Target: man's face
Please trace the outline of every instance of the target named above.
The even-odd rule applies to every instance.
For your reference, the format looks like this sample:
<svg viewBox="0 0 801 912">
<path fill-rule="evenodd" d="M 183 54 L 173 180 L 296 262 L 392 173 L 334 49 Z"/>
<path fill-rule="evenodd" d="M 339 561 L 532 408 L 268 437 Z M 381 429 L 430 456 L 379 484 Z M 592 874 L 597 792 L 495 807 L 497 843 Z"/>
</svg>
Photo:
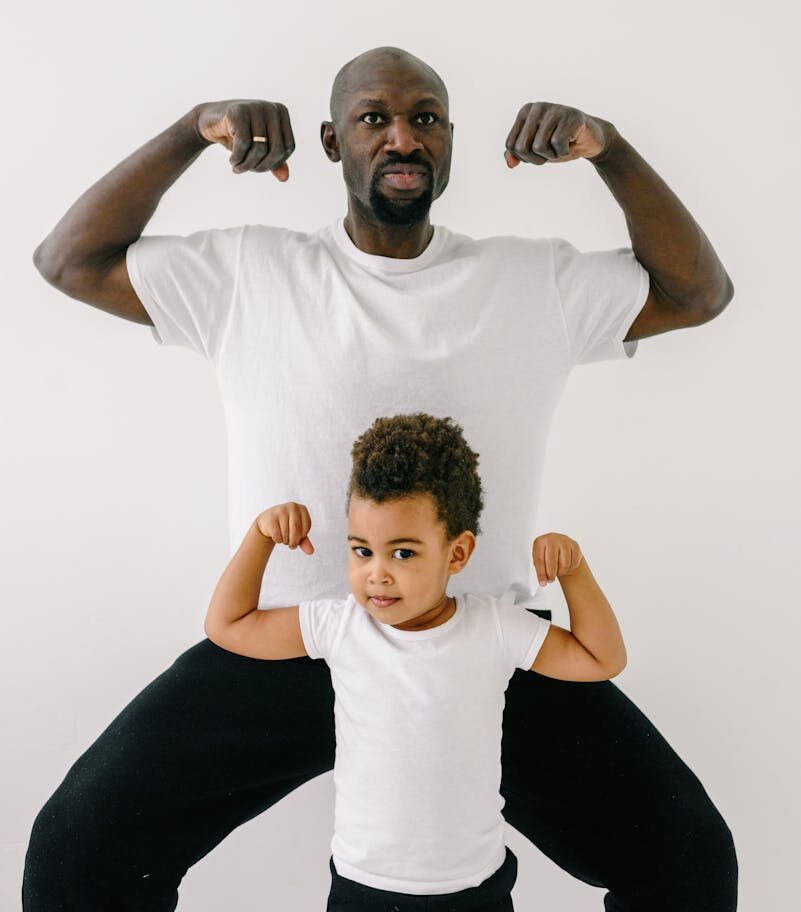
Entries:
<svg viewBox="0 0 801 912">
<path fill-rule="evenodd" d="M 345 182 L 352 201 L 368 215 L 384 223 L 403 225 L 414 224 L 426 219 L 432 203 L 444 190 L 448 183 L 452 148 L 452 127 L 449 121 L 447 103 L 436 83 L 415 70 L 396 65 L 374 63 L 366 77 L 354 81 L 344 99 L 342 119 L 337 135 Z"/>
</svg>

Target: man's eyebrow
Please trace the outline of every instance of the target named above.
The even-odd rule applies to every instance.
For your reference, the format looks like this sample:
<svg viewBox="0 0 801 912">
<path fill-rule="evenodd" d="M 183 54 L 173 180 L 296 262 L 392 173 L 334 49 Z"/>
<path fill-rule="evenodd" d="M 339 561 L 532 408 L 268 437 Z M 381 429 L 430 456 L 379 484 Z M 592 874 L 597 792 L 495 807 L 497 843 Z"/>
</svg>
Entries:
<svg viewBox="0 0 801 912">
<path fill-rule="evenodd" d="M 410 537 L 398 538 L 385 543 L 388 545 L 408 543 L 425 544 L 422 540 Z M 367 540 L 353 535 L 348 535 L 348 541 L 355 541 L 367 544 Z"/>
<path fill-rule="evenodd" d="M 378 107 L 387 107 L 386 100 L 378 98 L 361 98 L 355 105 L 356 108 L 373 106 Z M 439 107 L 444 107 L 443 103 L 434 96 L 426 96 L 416 101 L 413 106 L 415 108 L 425 105 L 435 105 Z"/>
</svg>

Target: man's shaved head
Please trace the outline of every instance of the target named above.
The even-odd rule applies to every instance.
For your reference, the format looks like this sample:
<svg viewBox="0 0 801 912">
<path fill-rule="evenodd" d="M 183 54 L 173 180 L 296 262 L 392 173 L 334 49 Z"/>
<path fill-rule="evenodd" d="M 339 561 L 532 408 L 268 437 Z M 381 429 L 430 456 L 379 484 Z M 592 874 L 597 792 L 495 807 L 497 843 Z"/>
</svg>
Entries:
<svg viewBox="0 0 801 912">
<path fill-rule="evenodd" d="M 449 119 L 448 93 L 442 79 L 428 64 L 401 48 L 383 46 L 368 50 L 347 62 L 336 75 L 331 92 L 331 121 L 322 121 L 320 134 L 325 153 L 332 162 L 340 162 L 348 196 L 348 211 L 346 230 L 358 220 L 361 228 L 384 235 L 382 240 L 389 248 L 409 240 L 410 231 L 418 231 L 417 244 L 429 240 L 429 211 L 432 203 L 446 188 L 449 176 L 453 129 Z M 387 234 L 387 230 L 400 232 L 393 240 Z"/>
<path fill-rule="evenodd" d="M 441 96 L 446 109 L 448 105 L 448 93 L 443 81 L 433 68 L 415 56 L 400 48 L 389 46 L 372 48 L 347 62 L 338 72 L 333 83 L 330 101 L 330 118 L 336 128 L 341 125 L 347 95 L 370 77 L 372 71 L 382 66 L 400 65 L 428 80 Z"/>
</svg>

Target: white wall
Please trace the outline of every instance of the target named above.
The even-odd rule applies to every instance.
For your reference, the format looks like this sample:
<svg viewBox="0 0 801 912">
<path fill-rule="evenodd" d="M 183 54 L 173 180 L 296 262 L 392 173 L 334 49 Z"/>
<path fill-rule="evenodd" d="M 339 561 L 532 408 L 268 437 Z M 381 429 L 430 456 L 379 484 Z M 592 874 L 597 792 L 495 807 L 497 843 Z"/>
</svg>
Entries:
<svg viewBox="0 0 801 912">
<path fill-rule="evenodd" d="M 563 236 L 585 251 L 629 244 L 623 214 L 587 162 L 507 170 L 501 152 L 518 107 L 531 100 L 562 101 L 613 122 L 679 195 L 706 231 L 735 282 L 737 296 L 722 316 L 705 326 L 643 341 L 634 360 L 583 367 L 572 375 L 552 432 L 545 481 L 545 517 L 581 542 L 617 611 L 628 644 L 629 666 L 616 682 L 650 718 L 701 780 L 733 831 L 741 870 L 740 909 L 791 907 L 799 820 L 797 703 L 799 494 L 798 349 L 798 119 L 790 88 L 798 21 L 790 3 L 673 2 L 656 7 L 640 2 L 505 3 L 471 12 L 458 4 L 304 3 L 137 3 L 111 12 L 107 3 L 81 1 L 21 8 L 2 59 L 5 102 L 2 180 L 2 479 L 0 687 L 5 748 L 0 755 L 0 906 L 17 908 L 24 852 L 33 818 L 73 762 L 135 693 L 202 635 L 204 609 L 227 556 L 223 417 L 211 369 L 191 352 L 156 346 L 148 330 L 73 301 L 46 285 L 30 263 L 33 249 L 77 197 L 107 170 L 199 101 L 240 96 L 281 100 L 290 109 L 297 145 L 286 185 L 267 174 L 232 175 L 221 147 L 206 152 L 166 195 L 146 233 L 179 233 L 252 221 L 310 230 L 344 213 L 344 184 L 318 144 L 331 81 L 340 64 L 370 46 L 398 44 L 433 64 L 449 86 L 455 142 L 451 185 L 432 211 L 432 221 L 475 236 L 502 234 Z M 179 909 L 323 909 L 327 890 L 333 783 L 326 774 L 236 832 L 184 879 Z M 574 881 L 511 829 L 508 840 L 521 862 L 514 898 L 519 909 L 599 910 L 602 891 Z M 566 610 L 557 603 L 555 621 L 566 623 Z"/>
</svg>

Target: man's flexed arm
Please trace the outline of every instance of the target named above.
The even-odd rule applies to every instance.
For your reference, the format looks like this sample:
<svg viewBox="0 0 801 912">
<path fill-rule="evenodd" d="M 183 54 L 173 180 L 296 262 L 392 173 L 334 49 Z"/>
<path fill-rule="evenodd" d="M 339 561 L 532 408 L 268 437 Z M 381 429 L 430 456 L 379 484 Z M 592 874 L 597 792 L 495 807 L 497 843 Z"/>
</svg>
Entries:
<svg viewBox="0 0 801 912">
<path fill-rule="evenodd" d="M 651 289 L 645 304 L 625 338 L 630 341 L 678 328 L 699 325 L 719 314 L 733 297 L 733 284 L 707 237 L 690 213 L 662 179 L 610 123 L 570 107 L 545 102 L 523 105 L 507 138 L 505 157 L 510 168 L 522 161 L 535 164 L 559 163 L 585 157 L 592 163 L 622 208 L 625 216 L 634 254 L 651 276 Z"/>
<path fill-rule="evenodd" d="M 229 100 L 198 105 L 111 170 L 76 201 L 34 253 L 34 263 L 45 279 L 66 294 L 111 313 L 146 325 L 152 322 L 130 283 L 125 263 L 127 247 L 139 238 L 165 192 L 209 144 L 220 143 L 232 153 L 229 160 L 235 173 L 271 170 L 281 182 L 290 175 L 286 161 L 296 147 L 286 106 L 261 100 Z"/>
</svg>

